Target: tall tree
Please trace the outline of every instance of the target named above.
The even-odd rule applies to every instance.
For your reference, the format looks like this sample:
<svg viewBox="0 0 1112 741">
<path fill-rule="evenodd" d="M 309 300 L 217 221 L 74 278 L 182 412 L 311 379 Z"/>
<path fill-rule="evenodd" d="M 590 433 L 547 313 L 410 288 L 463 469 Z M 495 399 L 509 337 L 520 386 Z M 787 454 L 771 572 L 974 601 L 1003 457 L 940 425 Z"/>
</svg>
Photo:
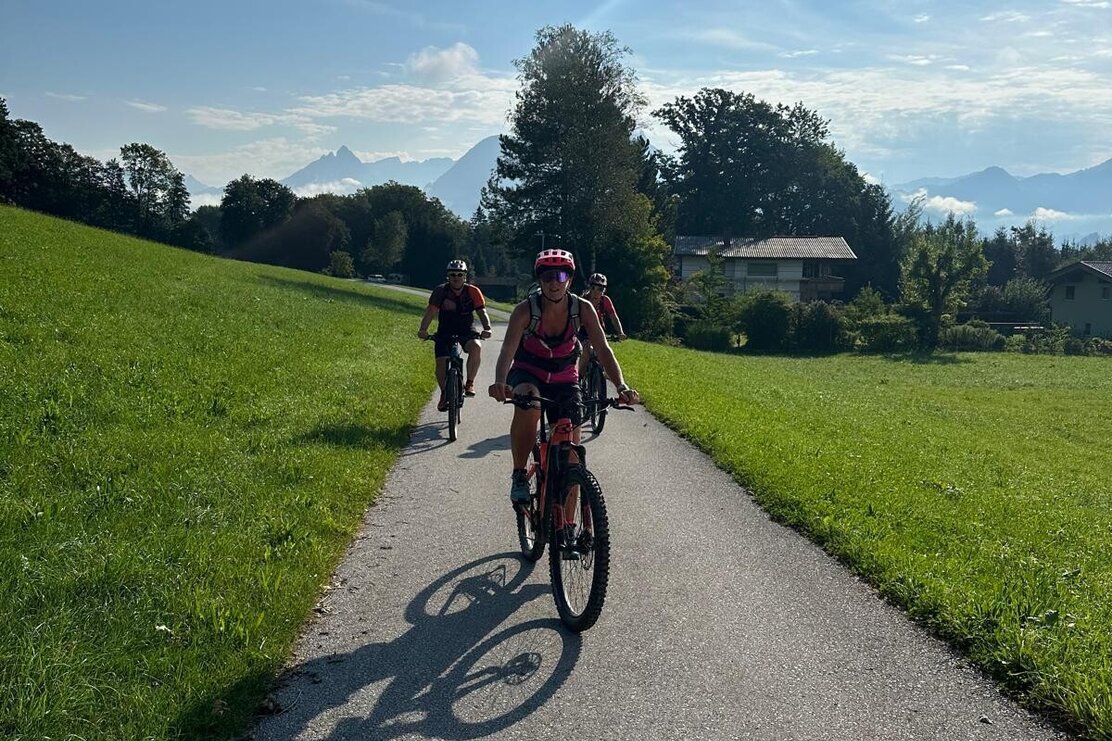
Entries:
<svg viewBox="0 0 1112 741">
<path fill-rule="evenodd" d="M 609 32 L 595 34 L 566 25 L 539 29 L 531 55 L 516 61 L 521 84 L 512 118 L 512 133 L 500 137 L 501 153 L 483 201 L 493 218 L 509 227 L 511 248 L 519 255 L 534 253 L 541 245 L 542 233 L 545 246 L 567 248 L 575 254 L 582 277 L 598 270 L 612 275 L 615 299 L 621 298 L 623 315 L 632 329 L 648 328 L 650 319 L 666 314 L 662 299 L 665 276 L 663 261 L 667 249 L 652 223 L 651 203 L 637 189 L 641 171 L 641 146 L 633 137 L 636 112 L 645 104 L 632 69 L 623 62 L 628 53 Z"/>
<path fill-rule="evenodd" d="M 960 302 L 968 295 L 972 282 L 986 275 L 988 268 L 973 220 L 961 222 L 951 213 L 941 225 L 926 225 L 917 233 L 903 266 L 904 303 L 919 305 L 926 309 L 931 320 L 926 339 L 932 348 L 937 342 L 938 332 L 943 314 L 959 307 Z"/>
<path fill-rule="evenodd" d="M 226 184 L 221 204 L 221 219 L 220 230 L 224 243 L 233 248 L 243 245 L 262 232 L 278 227 L 287 221 L 293 213 L 296 197 L 288 187 L 270 179 L 257 180 L 245 174 Z"/>
<path fill-rule="evenodd" d="M 129 143 L 120 149 L 120 160 L 135 202 L 138 216 L 137 232 L 145 236 L 153 236 L 176 225 L 185 218 L 186 212 L 180 208 L 180 194 L 184 187 L 183 175 L 172 166 L 171 160 L 162 152 L 149 144 Z"/>
<path fill-rule="evenodd" d="M 374 234 L 363 253 L 363 261 L 372 272 L 390 272 L 401 260 L 404 254 L 408 237 L 408 232 L 404 218 L 400 212 L 392 211 L 374 222 Z"/>
</svg>

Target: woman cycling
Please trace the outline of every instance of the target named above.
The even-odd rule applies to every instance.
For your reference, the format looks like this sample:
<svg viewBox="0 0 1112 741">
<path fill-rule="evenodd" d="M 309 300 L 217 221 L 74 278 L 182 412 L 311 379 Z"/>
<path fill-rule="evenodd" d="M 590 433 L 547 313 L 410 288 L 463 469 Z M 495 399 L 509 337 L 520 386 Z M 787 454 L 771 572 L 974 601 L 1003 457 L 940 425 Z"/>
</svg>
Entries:
<svg viewBox="0 0 1112 741">
<path fill-rule="evenodd" d="M 615 382 L 621 401 L 626 404 L 638 404 L 640 396 L 624 382 L 621 369 L 608 344 L 596 310 L 590 302 L 584 301 L 568 290 L 576 266 L 570 252 L 558 248 L 540 251 L 535 261 L 534 270 L 541 289 L 516 306 L 511 315 L 495 370 L 495 382 L 489 387 L 489 395 L 500 402 L 511 399 L 516 394 L 537 395 L 562 402 L 574 425 L 573 439 L 578 444 L 583 416 L 582 395 L 578 380 L 578 361 L 581 351 L 578 334 L 581 327 L 593 345 L 608 377 Z M 510 497 L 513 502 L 526 502 L 530 497 L 526 469 L 529 454 L 536 438 L 540 415 L 540 407 L 524 409 L 515 406 L 510 432 L 513 466 Z M 562 415 L 558 409 L 549 409 L 550 422 Z"/>
</svg>

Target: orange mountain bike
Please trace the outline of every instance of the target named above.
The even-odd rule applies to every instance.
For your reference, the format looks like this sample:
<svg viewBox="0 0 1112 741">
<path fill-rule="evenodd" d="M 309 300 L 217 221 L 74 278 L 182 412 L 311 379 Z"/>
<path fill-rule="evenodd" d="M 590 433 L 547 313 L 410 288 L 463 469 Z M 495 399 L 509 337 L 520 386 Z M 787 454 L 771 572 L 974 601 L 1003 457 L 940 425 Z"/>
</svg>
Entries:
<svg viewBox="0 0 1112 741">
<path fill-rule="evenodd" d="M 528 473 L 531 497 L 527 502 L 514 505 L 519 541 L 523 556 L 530 561 L 537 561 L 543 553 L 546 543 L 550 543 L 549 560 L 553 595 L 561 621 L 572 630 L 578 632 L 588 629 L 597 621 L 605 601 L 609 572 L 610 547 L 609 526 L 603 493 L 597 481 L 587 468 L 585 447 L 572 442 L 572 421 L 563 404 L 547 398 L 516 394 L 508 403 L 527 409 L 536 404 L 560 409 L 560 416 L 549 433 L 544 413 L 541 417 L 537 441 L 532 451 Z M 632 411 L 616 399 L 605 399 L 607 407 Z"/>
</svg>

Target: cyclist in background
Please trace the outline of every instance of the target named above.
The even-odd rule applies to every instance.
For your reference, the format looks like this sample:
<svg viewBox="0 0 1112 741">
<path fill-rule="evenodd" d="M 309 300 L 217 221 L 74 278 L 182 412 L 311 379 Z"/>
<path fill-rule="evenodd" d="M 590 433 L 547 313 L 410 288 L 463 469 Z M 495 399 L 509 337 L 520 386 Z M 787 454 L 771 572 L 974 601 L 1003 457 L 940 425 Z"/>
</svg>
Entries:
<svg viewBox="0 0 1112 741">
<path fill-rule="evenodd" d="M 434 336 L 435 372 L 440 391 L 438 410 L 445 411 L 447 406 L 444 390 L 447 363 L 453 335 L 460 335 L 463 349 L 467 353 L 465 395 L 474 396 L 474 380 L 481 365 L 481 343 L 477 340 L 491 337 L 491 322 L 485 307 L 485 300 L 480 288 L 467 282 L 467 266 L 464 260 L 454 259 L 449 262 L 446 269 L 447 281 L 433 289 L 417 334 L 422 340 L 429 337 L 428 328 L 433 318 L 438 317 L 437 331 Z M 476 313 L 483 327 L 481 333 L 475 331 L 475 317 Z"/>
<path fill-rule="evenodd" d="M 578 337 L 580 327 L 586 331 L 607 374 L 616 384 L 620 399 L 626 404 L 638 404 L 640 396 L 624 382 L 621 369 L 608 344 L 597 313 L 590 302 L 582 300 L 568 289 L 576 266 L 570 252 L 558 248 L 540 251 L 533 267 L 541 289 L 516 306 L 511 315 L 495 371 L 495 381 L 489 388 L 489 395 L 500 402 L 512 399 L 515 394 L 538 395 L 564 403 L 574 426 L 573 439 L 578 445 L 583 417 L 582 393 L 578 381 L 578 361 L 581 349 Z M 541 413 L 539 408 L 523 409 L 515 406 L 510 431 L 513 464 L 510 497 L 514 503 L 528 501 L 530 495 L 526 469 L 529 455 L 536 438 Z M 554 423 L 561 414 L 559 409 L 548 409 L 549 420 Z"/>
<path fill-rule="evenodd" d="M 619 341 L 627 339 L 612 300 L 605 293 L 608 282 L 607 277 L 603 274 L 595 272 L 588 278 L 588 289 L 582 294 L 582 298 L 588 300 L 595 309 L 605 330 L 605 318 L 609 318 L 610 326 Z M 583 345 L 583 350 L 579 363 L 579 374 L 581 378 L 585 375 L 591 349 L 591 343 L 585 332 L 580 331 L 580 338 Z"/>
</svg>

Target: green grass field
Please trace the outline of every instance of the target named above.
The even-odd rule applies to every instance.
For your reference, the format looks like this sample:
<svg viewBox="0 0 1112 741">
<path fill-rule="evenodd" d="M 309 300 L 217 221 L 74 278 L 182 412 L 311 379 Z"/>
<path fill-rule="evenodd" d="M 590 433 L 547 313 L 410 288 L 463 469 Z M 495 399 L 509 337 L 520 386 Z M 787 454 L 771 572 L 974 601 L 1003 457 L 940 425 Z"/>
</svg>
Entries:
<svg viewBox="0 0 1112 741">
<path fill-rule="evenodd" d="M 210 258 L 0 206 L 0 595 L 0 738 L 126 739 L 225 736 L 243 731 L 367 506 L 373 499 L 434 385 L 429 348 L 413 337 L 425 301 L 385 289 L 280 269 Z"/>
<path fill-rule="evenodd" d="M 709 354 L 640 343 L 624 343 L 617 349 L 628 379 L 643 392 L 652 411 L 714 456 L 778 519 L 801 529 L 854 567 L 884 593 L 964 650 L 980 665 L 1030 703 L 1098 739 L 1112 739 L 1112 480 L 1109 476 L 1109 433 L 1112 428 L 1112 364 L 1107 359 L 999 354 L 962 354 L 917 360 L 842 355 L 824 358 L 747 357 Z"/>
</svg>

